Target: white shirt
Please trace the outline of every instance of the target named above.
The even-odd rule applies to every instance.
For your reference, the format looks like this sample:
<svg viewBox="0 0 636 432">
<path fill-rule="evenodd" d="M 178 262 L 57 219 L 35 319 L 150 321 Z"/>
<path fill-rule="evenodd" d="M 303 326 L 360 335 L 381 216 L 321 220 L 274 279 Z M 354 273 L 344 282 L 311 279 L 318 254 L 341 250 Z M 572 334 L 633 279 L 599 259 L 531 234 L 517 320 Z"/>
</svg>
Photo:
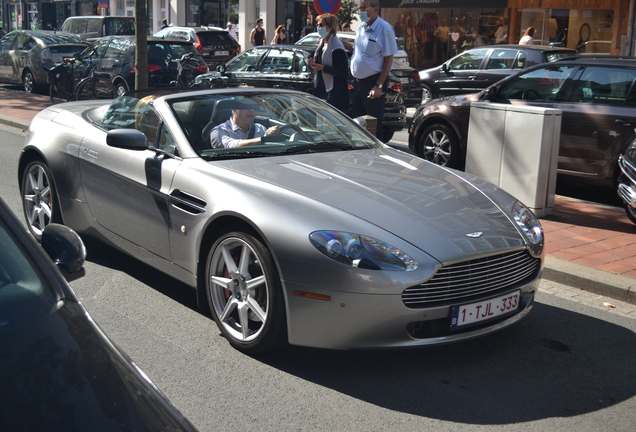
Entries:
<svg viewBox="0 0 636 432">
<path fill-rule="evenodd" d="M 225 122 L 215 127 L 210 134 L 210 140 L 212 148 L 224 148 L 237 147 L 241 140 L 248 139 L 249 131 L 245 131 L 242 129 L 231 118 Z M 254 136 L 251 138 L 256 138 L 264 136 L 267 129 L 265 126 L 257 123 L 253 123 L 255 130 Z"/>
<path fill-rule="evenodd" d="M 228 32 L 231 37 L 238 43 L 238 39 L 236 33 L 233 29 L 227 29 Z"/>
<path fill-rule="evenodd" d="M 380 73 L 382 70 L 384 62 L 384 57 L 395 55 L 398 51 L 393 27 L 384 20 L 378 16 L 370 27 L 365 22 L 358 27 L 354 44 L 354 49 L 351 61 L 351 70 L 352 74 L 355 78 L 362 79 Z"/>
<path fill-rule="evenodd" d="M 530 36 L 526 35 L 521 38 L 519 42 L 519 45 L 533 45 L 533 38 Z"/>
</svg>

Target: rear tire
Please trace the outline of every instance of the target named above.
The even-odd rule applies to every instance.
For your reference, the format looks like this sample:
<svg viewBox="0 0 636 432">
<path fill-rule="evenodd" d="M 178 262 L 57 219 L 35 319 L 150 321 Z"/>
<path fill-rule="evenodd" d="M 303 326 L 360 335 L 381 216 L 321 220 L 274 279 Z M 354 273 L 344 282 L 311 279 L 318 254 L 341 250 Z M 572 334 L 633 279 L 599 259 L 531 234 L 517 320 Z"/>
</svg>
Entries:
<svg viewBox="0 0 636 432">
<path fill-rule="evenodd" d="M 461 151 L 459 145 L 459 141 L 455 133 L 449 126 L 442 124 L 433 124 L 425 129 L 421 136 L 417 152 L 419 156 L 435 164 L 452 168 L 461 168 Z"/>
<path fill-rule="evenodd" d="M 35 78 L 33 74 L 29 69 L 25 69 L 23 73 L 22 82 L 25 91 L 29 93 L 34 93 L 36 89 L 36 83 Z"/>
<path fill-rule="evenodd" d="M 117 97 L 121 97 L 122 96 L 129 90 L 128 86 L 123 80 L 119 79 L 118 79 L 115 84 Z"/>
<path fill-rule="evenodd" d="M 433 92 L 431 88 L 424 84 L 421 85 L 422 89 L 422 104 L 425 104 L 429 102 L 435 98 Z"/>
<path fill-rule="evenodd" d="M 95 85 L 93 89 L 93 79 L 89 77 L 81 81 L 78 85 L 75 92 L 75 100 L 92 100 L 113 99 L 117 97 L 117 89 L 111 81 L 103 77 L 95 77 L 94 79 Z"/>
<path fill-rule="evenodd" d="M 393 131 L 389 131 L 385 129 L 383 132 L 383 137 L 382 142 L 386 144 L 387 143 L 393 138 L 395 132 Z"/>
<path fill-rule="evenodd" d="M 635 225 L 636 223 L 636 209 L 633 208 L 633 207 L 626 205 L 625 206 L 625 210 L 628 217 Z"/>
</svg>

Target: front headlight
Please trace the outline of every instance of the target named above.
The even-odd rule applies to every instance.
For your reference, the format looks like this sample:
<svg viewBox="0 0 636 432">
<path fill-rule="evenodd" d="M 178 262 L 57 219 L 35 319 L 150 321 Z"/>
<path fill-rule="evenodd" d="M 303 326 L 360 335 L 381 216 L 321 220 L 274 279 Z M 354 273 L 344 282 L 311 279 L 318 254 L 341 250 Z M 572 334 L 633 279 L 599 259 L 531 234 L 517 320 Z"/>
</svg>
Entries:
<svg viewBox="0 0 636 432">
<path fill-rule="evenodd" d="M 542 247 L 543 247 L 544 235 L 542 227 L 537 217 L 532 213 L 533 212 L 518 200 L 512 208 L 512 215 L 517 225 L 530 243 L 535 246 L 539 247 L 539 254 Z"/>
<path fill-rule="evenodd" d="M 390 245 L 375 238 L 346 232 L 332 231 L 316 231 L 309 235 L 310 242 L 322 253 L 333 260 L 350 266 L 375 270 L 393 270 L 412 271 L 418 267 L 418 263 L 405 253 Z"/>
</svg>

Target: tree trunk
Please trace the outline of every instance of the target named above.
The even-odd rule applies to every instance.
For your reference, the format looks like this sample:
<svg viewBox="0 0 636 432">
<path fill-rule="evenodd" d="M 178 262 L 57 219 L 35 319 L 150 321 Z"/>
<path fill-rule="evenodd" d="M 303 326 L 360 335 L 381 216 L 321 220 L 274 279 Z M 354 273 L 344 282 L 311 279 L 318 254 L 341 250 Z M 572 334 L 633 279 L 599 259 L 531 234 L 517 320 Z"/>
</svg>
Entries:
<svg viewBox="0 0 636 432">
<path fill-rule="evenodd" d="M 135 0 L 135 42 L 136 48 L 135 71 L 135 90 L 148 89 L 148 52 L 147 41 L 148 27 L 146 13 L 146 0 Z"/>
</svg>

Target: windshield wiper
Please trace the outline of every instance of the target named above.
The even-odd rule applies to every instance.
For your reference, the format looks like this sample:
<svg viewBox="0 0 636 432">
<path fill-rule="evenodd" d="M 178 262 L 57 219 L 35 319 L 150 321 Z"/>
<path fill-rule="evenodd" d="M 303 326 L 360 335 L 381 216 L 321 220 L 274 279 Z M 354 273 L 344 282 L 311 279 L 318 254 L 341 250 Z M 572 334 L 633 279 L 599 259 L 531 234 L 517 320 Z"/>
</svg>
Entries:
<svg viewBox="0 0 636 432">
<path fill-rule="evenodd" d="M 352 145 L 344 143 L 337 143 L 325 141 L 323 142 L 319 142 L 308 144 L 300 145 L 292 147 L 286 148 L 277 154 L 286 154 L 307 153 L 322 152 L 336 150 L 346 151 L 351 150 L 357 148 Z"/>
<path fill-rule="evenodd" d="M 258 151 L 235 151 L 233 152 L 221 152 L 210 154 L 202 155 L 203 158 L 207 160 L 221 159 L 246 158 L 256 157 L 275 156 L 279 154 L 277 153 Z"/>
</svg>

